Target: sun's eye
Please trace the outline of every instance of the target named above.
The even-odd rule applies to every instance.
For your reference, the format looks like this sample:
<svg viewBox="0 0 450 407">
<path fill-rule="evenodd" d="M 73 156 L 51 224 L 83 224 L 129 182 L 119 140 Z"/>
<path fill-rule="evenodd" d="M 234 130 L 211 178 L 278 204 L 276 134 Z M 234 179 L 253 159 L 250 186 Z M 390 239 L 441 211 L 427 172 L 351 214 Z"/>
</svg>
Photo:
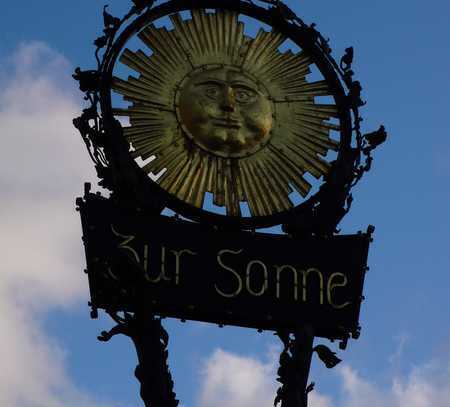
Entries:
<svg viewBox="0 0 450 407">
<path fill-rule="evenodd" d="M 256 99 L 256 95 L 257 94 L 252 91 L 245 89 L 236 89 L 235 92 L 235 98 L 238 103 L 244 104 L 252 102 Z"/>
<path fill-rule="evenodd" d="M 213 85 L 214 86 L 209 86 L 204 89 L 204 92 L 206 96 L 214 100 L 216 100 L 219 96 L 219 91 L 218 87 Z"/>
</svg>

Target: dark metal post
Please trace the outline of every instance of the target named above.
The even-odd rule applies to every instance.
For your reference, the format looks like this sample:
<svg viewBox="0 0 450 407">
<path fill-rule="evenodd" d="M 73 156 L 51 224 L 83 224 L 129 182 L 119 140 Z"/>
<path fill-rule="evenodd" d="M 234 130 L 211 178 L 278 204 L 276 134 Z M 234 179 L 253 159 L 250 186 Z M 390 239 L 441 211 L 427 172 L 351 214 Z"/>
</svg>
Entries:
<svg viewBox="0 0 450 407">
<path fill-rule="evenodd" d="M 280 367 L 278 371 L 279 378 L 277 380 L 283 385 L 278 389 L 275 401 L 275 406 L 281 401 L 281 407 L 307 407 L 307 394 L 313 389 L 313 384 L 308 387 L 308 379 L 313 351 L 314 334 L 311 327 L 307 326 L 295 331 L 293 339 L 287 333 L 277 332 L 284 344 L 284 349 L 280 356 Z"/>
<path fill-rule="evenodd" d="M 140 395 L 144 401 L 146 407 L 175 407 L 179 404 L 173 389 L 174 384 L 167 363 L 168 354 L 167 347 L 169 338 L 167 333 L 163 327 L 160 320 L 149 316 L 144 313 L 136 313 L 135 318 L 136 329 L 135 333 L 131 338 L 136 348 L 138 360 L 138 364 L 135 370 L 135 375 L 141 385 Z"/>
<path fill-rule="evenodd" d="M 306 327 L 303 329 L 295 331 L 295 338 L 293 342 L 293 348 L 294 360 L 298 373 L 299 387 L 298 385 L 299 399 L 299 404 L 286 404 L 286 406 L 282 405 L 282 407 L 307 407 L 307 396 L 309 392 L 308 381 L 313 351 L 313 347 L 314 337 L 312 327 Z"/>
<path fill-rule="evenodd" d="M 135 370 L 135 375 L 141 384 L 140 393 L 142 399 L 146 407 L 177 407 L 179 402 L 173 390 L 173 381 L 167 363 L 168 353 L 167 348 L 169 337 L 162 325 L 161 320 L 145 312 L 136 312 L 134 315 L 126 314 L 124 319 L 118 318 L 117 315 L 110 314 L 118 324 L 108 332 L 103 331 L 98 339 L 102 341 L 108 341 L 113 336 L 117 334 L 123 334 L 131 338 L 135 346 L 138 359 L 138 364 Z"/>
</svg>

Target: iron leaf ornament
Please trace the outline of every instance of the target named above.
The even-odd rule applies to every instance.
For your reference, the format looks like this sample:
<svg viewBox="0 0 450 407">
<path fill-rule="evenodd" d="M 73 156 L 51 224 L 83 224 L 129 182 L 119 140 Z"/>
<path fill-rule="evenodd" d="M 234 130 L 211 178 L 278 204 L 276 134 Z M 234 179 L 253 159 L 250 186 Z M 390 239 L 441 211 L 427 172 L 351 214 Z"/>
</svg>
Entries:
<svg viewBox="0 0 450 407">
<path fill-rule="evenodd" d="M 330 369 L 334 367 L 341 362 L 341 359 L 336 356 L 336 353 L 331 351 L 327 346 L 323 345 L 318 345 L 314 347 L 313 351 L 315 351 L 320 359 L 325 365 L 326 367 Z"/>
</svg>

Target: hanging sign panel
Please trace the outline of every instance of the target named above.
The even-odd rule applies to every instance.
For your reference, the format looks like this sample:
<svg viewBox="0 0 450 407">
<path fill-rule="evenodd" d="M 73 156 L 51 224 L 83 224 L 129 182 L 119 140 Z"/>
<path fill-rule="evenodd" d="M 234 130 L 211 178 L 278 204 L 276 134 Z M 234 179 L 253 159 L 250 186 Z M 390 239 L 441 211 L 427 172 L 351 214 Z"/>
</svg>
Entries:
<svg viewBox="0 0 450 407">
<path fill-rule="evenodd" d="M 151 312 L 164 316 L 268 330 L 293 329 L 305 323 L 315 328 L 315 335 L 333 339 L 340 339 L 357 332 L 370 237 L 366 234 L 347 235 L 299 240 L 284 235 L 220 230 L 207 226 L 168 217 L 144 215 L 138 212 L 117 208 L 107 199 L 89 193 L 84 200 L 77 200 L 81 214 L 92 305 L 97 309 L 131 311 L 144 307 Z"/>
</svg>

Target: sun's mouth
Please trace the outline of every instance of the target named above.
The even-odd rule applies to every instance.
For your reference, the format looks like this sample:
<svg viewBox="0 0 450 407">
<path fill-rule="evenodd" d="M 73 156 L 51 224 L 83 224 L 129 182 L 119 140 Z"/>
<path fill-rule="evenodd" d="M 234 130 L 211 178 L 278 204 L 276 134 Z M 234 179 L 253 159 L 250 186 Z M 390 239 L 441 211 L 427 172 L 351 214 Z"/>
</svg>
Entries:
<svg viewBox="0 0 450 407">
<path fill-rule="evenodd" d="M 227 118 L 222 119 L 218 118 L 220 119 L 214 119 L 212 123 L 216 126 L 228 128 L 239 129 L 243 126 L 242 125 L 240 121 L 235 119 L 225 119 Z"/>
</svg>

